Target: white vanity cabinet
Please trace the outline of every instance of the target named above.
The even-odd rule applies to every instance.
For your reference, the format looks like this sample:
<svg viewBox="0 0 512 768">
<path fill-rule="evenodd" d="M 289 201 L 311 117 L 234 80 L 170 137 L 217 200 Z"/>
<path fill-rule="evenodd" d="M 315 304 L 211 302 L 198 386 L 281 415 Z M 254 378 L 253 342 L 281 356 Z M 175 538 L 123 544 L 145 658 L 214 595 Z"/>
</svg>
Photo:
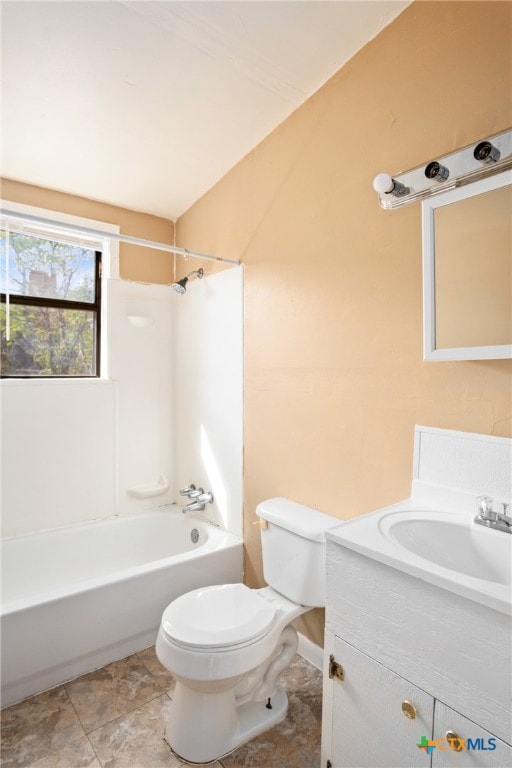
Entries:
<svg viewBox="0 0 512 768">
<path fill-rule="evenodd" d="M 329 532 L 327 546 L 327 588 L 324 689 L 322 736 L 322 768 L 478 768 L 503 768 L 512 766 L 510 695 L 511 689 L 510 618 L 504 614 L 473 602 L 350 549 L 337 542 L 335 532 Z M 454 752 L 446 739 L 446 732 L 453 732 L 471 747 Z M 430 753 L 419 747 L 423 738 L 437 743 Z"/>
<path fill-rule="evenodd" d="M 343 680 L 327 677 L 325 688 L 331 688 L 330 722 L 327 726 L 331 740 L 329 752 L 332 768 L 403 768 L 425 768 L 429 763 L 424 752 L 415 746 L 425 734 L 431 735 L 434 712 L 434 698 L 337 637 L 326 632 L 326 649 L 331 651 L 328 655 L 340 660 L 343 668 Z"/>
</svg>

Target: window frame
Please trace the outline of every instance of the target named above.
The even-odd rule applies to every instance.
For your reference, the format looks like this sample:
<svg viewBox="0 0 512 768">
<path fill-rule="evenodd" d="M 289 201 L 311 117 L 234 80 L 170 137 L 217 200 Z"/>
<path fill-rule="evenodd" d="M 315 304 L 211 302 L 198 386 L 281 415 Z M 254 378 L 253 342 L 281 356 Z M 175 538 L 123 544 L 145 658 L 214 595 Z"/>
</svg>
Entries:
<svg viewBox="0 0 512 768">
<path fill-rule="evenodd" d="M 83 227 L 84 231 L 91 229 L 104 233 L 104 237 L 98 236 L 96 246 L 92 245 L 91 249 L 95 251 L 101 249 L 102 261 L 100 280 L 101 287 L 100 312 L 101 339 L 100 350 L 100 365 L 97 371 L 98 375 L 90 376 L 32 376 L 10 375 L 0 377 L 2 385 L 17 381 L 27 384 L 40 382 L 65 381 L 72 383 L 80 383 L 80 381 L 97 382 L 109 380 L 111 373 L 110 348 L 110 319 L 108 282 L 120 279 L 119 260 L 119 241 L 115 238 L 111 240 L 111 235 L 118 236 L 121 228 L 119 224 L 112 221 L 90 218 L 53 209 L 36 206 L 1 198 L 2 220 L 9 222 L 9 212 L 41 220 L 50 220 L 62 226 L 62 230 L 53 230 L 58 240 L 59 231 L 66 231 L 66 225 L 71 225 L 74 230 L 67 230 L 71 236 L 80 235 L 79 228 Z M 9 299 L 12 303 L 12 293 Z"/>
<path fill-rule="evenodd" d="M 102 356 L 101 352 L 102 340 L 101 324 L 102 306 L 102 251 L 94 248 L 95 260 L 94 289 L 95 302 L 85 302 L 69 299 L 61 299 L 50 297 L 42 297 L 20 294 L 9 293 L 9 305 L 22 305 L 32 307 L 40 307 L 71 310 L 85 311 L 94 313 L 95 317 L 94 353 L 95 373 L 91 374 L 70 375 L 60 374 L 44 374 L 32 375 L 20 373 L 6 374 L 0 368 L 0 379 L 4 380 L 11 379 L 26 379 L 31 380 L 50 379 L 92 379 L 101 378 L 101 364 Z M 0 304 L 7 304 L 7 293 L 0 291 Z"/>
</svg>

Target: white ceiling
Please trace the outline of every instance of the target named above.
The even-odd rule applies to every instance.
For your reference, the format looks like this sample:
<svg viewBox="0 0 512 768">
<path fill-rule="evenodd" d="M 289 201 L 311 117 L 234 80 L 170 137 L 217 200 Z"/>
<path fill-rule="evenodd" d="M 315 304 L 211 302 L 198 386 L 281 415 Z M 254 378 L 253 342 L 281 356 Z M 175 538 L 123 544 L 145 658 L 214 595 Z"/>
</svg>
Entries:
<svg viewBox="0 0 512 768">
<path fill-rule="evenodd" d="M 0 2 L 2 43 L 1 166 L 2 176 L 174 219 L 180 215 L 407 6 L 410 2 L 364 1 L 226 2 L 110 1 L 58 2 L 8 0 Z"/>
</svg>

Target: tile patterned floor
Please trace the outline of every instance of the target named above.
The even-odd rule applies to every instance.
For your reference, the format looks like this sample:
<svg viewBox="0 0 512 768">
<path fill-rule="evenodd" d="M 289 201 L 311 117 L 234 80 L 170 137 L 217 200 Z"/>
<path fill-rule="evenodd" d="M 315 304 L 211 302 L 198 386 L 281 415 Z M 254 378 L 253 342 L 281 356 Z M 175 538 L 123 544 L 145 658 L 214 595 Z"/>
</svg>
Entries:
<svg viewBox="0 0 512 768">
<path fill-rule="evenodd" d="M 174 681 L 157 660 L 153 647 L 3 710 L 0 716 L 1 730 L 1 750 L 0 767 L 5 768 L 179 768 L 188 765 L 175 757 L 163 739 L 164 723 L 174 689 Z M 321 673 L 298 656 L 281 678 L 289 697 L 288 717 L 282 723 L 234 751 L 210 768 L 318 768 L 320 761 L 321 694 Z"/>
</svg>

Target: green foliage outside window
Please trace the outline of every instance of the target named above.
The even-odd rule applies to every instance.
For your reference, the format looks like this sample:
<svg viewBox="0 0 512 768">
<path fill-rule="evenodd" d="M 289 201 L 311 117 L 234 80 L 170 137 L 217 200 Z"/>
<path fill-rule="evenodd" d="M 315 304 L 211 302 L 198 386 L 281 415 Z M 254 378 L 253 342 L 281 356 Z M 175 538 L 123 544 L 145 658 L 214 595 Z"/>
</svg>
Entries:
<svg viewBox="0 0 512 768">
<path fill-rule="evenodd" d="M 3 377 L 98 376 L 99 318 L 99 274 L 100 254 L 89 248 L 43 237 L 36 237 L 22 233 L 1 231 L 2 257 L 0 321 L 1 337 L 1 373 Z M 10 246 L 7 255 L 7 238 Z"/>
</svg>

